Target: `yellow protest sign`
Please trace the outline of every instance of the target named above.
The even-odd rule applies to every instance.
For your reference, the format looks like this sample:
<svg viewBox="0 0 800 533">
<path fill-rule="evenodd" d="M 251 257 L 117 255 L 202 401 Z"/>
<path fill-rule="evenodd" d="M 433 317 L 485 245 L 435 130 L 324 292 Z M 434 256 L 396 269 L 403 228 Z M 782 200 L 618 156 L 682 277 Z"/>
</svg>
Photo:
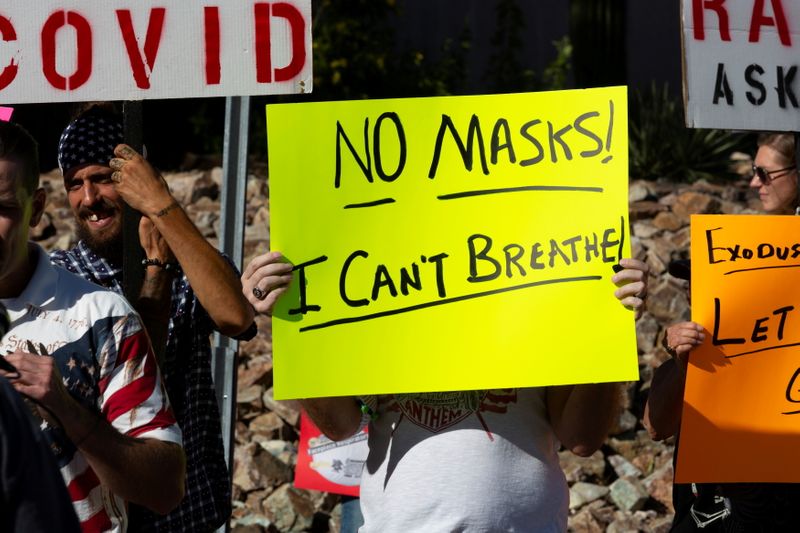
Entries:
<svg viewBox="0 0 800 533">
<path fill-rule="evenodd" d="M 691 217 L 692 252 L 692 318 L 706 329 L 706 341 L 690 355 L 685 389 L 676 477 L 676 482 L 800 482 L 800 461 L 797 450 L 800 445 L 800 352 L 800 285 L 797 281 L 800 264 L 800 217 L 739 215 L 705 215 Z"/>
<path fill-rule="evenodd" d="M 517 387 L 637 379 L 634 315 L 615 300 L 612 265 L 629 253 L 627 210 L 627 128 L 626 89 L 621 87 L 544 93 L 273 105 L 267 107 L 269 149 L 272 249 L 280 251 L 296 266 L 294 282 L 276 310 L 273 323 L 275 397 L 284 398 Z"/>
</svg>

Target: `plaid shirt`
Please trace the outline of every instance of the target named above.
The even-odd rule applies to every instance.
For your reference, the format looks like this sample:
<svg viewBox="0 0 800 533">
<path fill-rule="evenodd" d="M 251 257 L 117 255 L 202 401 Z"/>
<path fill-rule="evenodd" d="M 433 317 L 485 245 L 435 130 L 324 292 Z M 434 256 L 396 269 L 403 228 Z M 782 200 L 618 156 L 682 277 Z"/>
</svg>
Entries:
<svg viewBox="0 0 800 533">
<path fill-rule="evenodd" d="M 213 530 L 225 523 L 231 512 L 230 478 L 226 465 L 221 435 L 220 416 L 211 373 L 211 356 L 209 336 L 215 325 L 195 296 L 185 276 L 180 276 L 173 281 L 167 346 L 162 371 L 171 403 L 184 436 L 184 447 L 187 459 L 186 494 L 180 505 L 166 516 L 160 516 L 140 507 L 131 510 L 131 515 L 137 531 L 203 532 Z M 74 248 L 68 251 L 58 250 L 51 252 L 51 261 L 88 280 L 122 294 L 122 270 L 96 254 L 81 240 Z M 242 337 L 253 336 L 254 330 L 252 326 Z"/>
</svg>

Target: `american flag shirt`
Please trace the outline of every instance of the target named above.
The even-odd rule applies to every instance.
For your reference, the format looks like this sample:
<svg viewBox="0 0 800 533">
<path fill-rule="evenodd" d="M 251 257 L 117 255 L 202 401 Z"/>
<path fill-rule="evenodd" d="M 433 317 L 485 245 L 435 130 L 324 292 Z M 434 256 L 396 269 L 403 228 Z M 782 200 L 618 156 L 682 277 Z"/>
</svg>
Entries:
<svg viewBox="0 0 800 533">
<path fill-rule="evenodd" d="M 221 434 L 220 416 L 211 371 L 211 352 L 209 335 L 216 327 L 195 296 L 186 276 L 176 276 L 173 282 L 167 344 L 162 369 L 170 399 L 183 434 L 187 463 L 186 494 L 180 505 L 166 516 L 157 515 L 141 508 L 135 508 L 135 522 L 138 529 L 145 531 L 200 532 L 212 531 L 226 522 L 231 512 L 231 480 L 226 464 Z M 122 294 L 122 269 L 94 253 L 84 242 L 80 242 L 69 251 L 59 250 L 51 252 L 51 261 L 88 280 Z M 238 337 L 243 340 L 251 338 L 255 333 L 255 325 Z"/>
<path fill-rule="evenodd" d="M 27 286 L 18 297 L 0 300 L 7 308 L 12 327 L 1 340 L 3 353 L 18 351 L 30 352 L 27 343 L 32 343 L 39 355 L 47 354 L 56 360 L 66 389 L 82 406 L 100 415 L 121 433 L 132 437 L 156 439 L 181 444 L 181 432 L 172 411 L 149 340 L 139 317 L 126 300 L 111 291 L 105 290 L 51 264 L 44 250 L 37 246 L 32 248 L 37 256 L 36 269 Z M 128 523 L 126 502 L 103 486 L 81 452 L 72 443 L 60 427 L 55 427 L 40 418 L 40 426 L 54 454 L 84 532 L 125 532 Z"/>
</svg>

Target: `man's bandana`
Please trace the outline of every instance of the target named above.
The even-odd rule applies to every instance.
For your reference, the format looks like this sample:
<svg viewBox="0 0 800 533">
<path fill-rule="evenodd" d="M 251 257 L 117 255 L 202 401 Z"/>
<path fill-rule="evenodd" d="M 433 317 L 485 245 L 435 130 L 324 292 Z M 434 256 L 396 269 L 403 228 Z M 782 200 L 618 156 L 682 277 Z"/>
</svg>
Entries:
<svg viewBox="0 0 800 533">
<path fill-rule="evenodd" d="M 58 162 L 60 170 L 64 174 L 74 167 L 85 164 L 93 164 L 108 165 L 110 160 L 114 157 L 114 148 L 123 141 L 123 127 L 120 117 L 101 108 L 93 107 L 79 116 L 66 127 L 60 138 L 58 149 Z"/>
</svg>

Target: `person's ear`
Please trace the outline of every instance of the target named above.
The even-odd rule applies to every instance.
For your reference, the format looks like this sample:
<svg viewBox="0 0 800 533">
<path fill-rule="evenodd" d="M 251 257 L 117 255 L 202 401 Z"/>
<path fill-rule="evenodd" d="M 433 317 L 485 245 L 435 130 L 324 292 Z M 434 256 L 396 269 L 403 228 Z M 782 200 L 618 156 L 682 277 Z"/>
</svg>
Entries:
<svg viewBox="0 0 800 533">
<path fill-rule="evenodd" d="M 45 209 L 46 201 L 46 193 L 44 189 L 40 187 L 35 190 L 32 196 L 32 209 L 29 227 L 34 227 L 38 224 Z"/>
</svg>

